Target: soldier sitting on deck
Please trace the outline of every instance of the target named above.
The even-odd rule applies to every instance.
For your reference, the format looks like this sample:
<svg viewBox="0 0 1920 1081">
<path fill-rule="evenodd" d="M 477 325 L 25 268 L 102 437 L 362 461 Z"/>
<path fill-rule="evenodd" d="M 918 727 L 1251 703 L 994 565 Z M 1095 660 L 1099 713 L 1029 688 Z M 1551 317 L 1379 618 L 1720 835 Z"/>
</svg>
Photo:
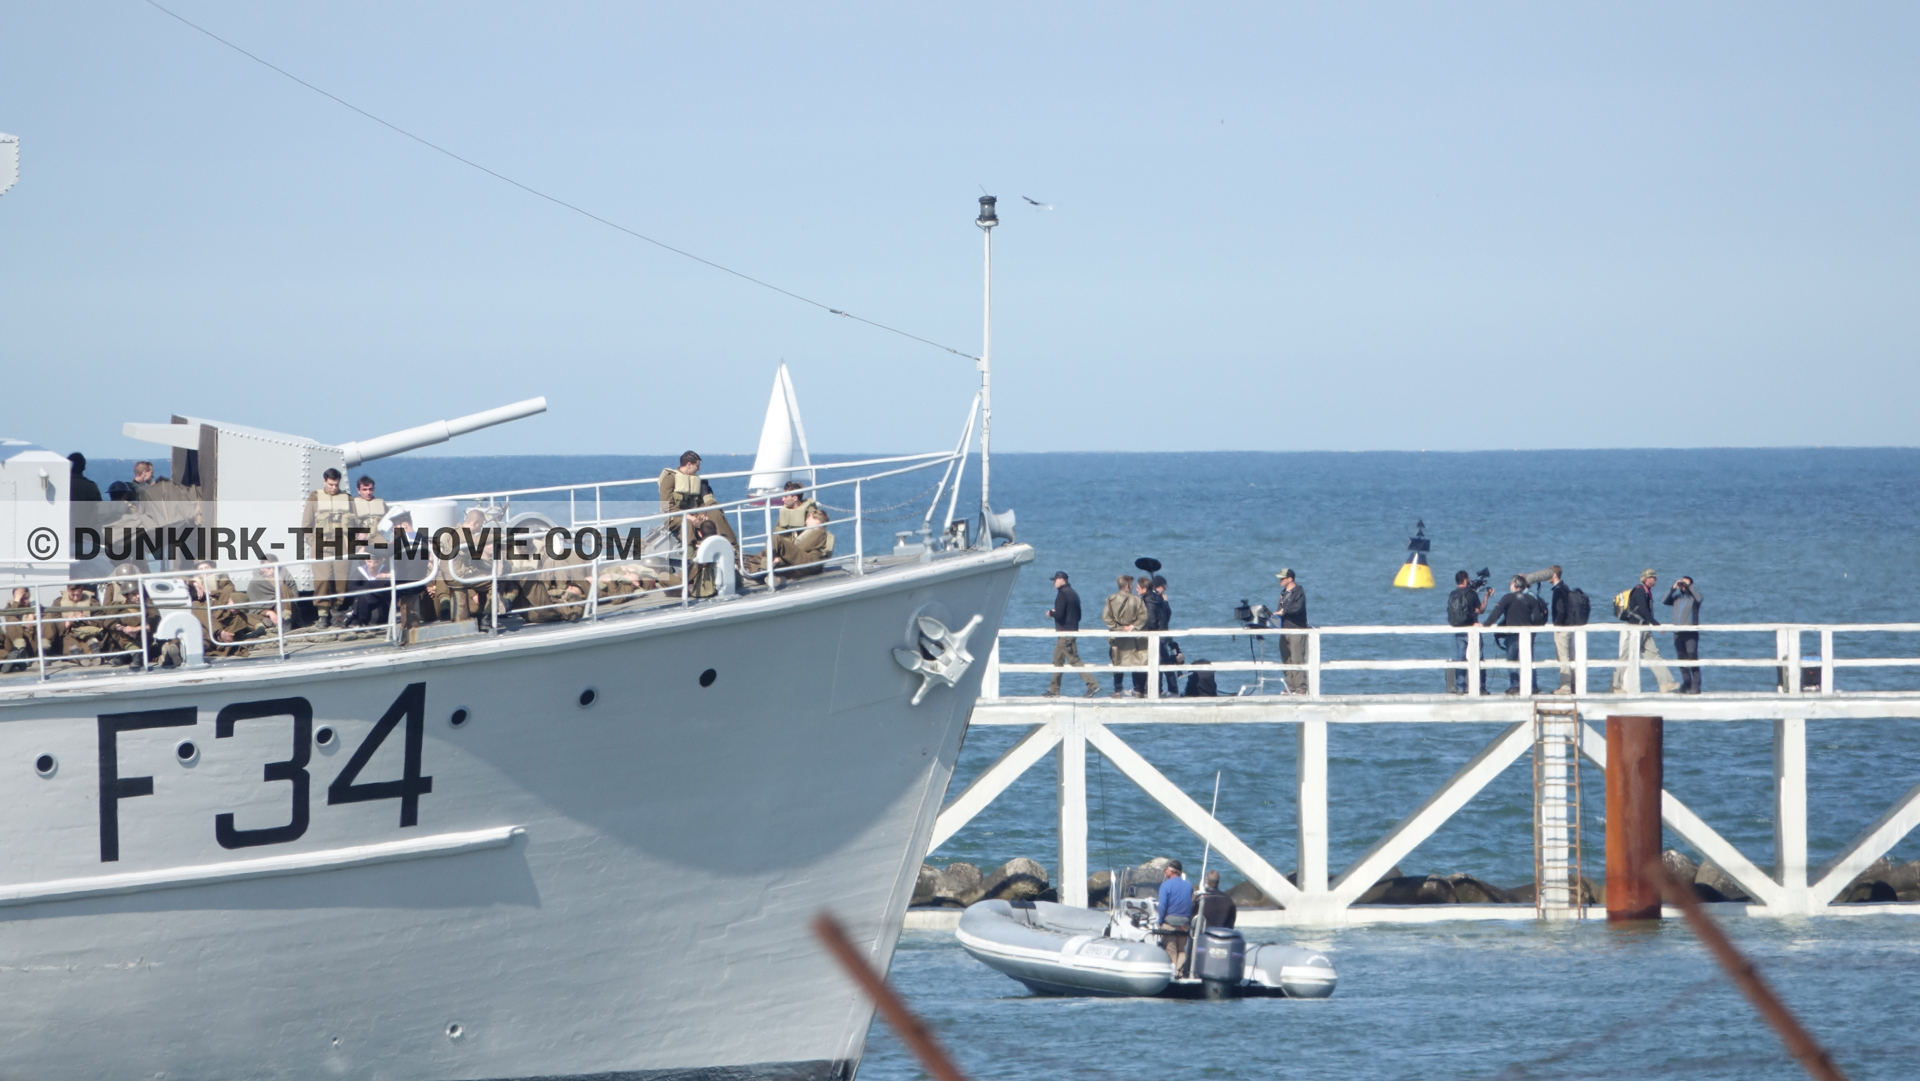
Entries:
<svg viewBox="0 0 1920 1081">
<path fill-rule="evenodd" d="M 777 532 L 785 534 L 798 533 L 805 529 L 807 512 L 819 506 L 815 501 L 806 497 L 803 486 L 798 481 L 787 481 L 784 487 L 782 503 L 775 526 Z"/>
<path fill-rule="evenodd" d="M 698 476 L 702 458 L 695 452 L 690 449 L 681 455 L 678 469 L 663 469 L 659 479 L 661 510 L 667 514 L 718 505 L 709 483 Z M 717 534 L 724 537 L 738 550 L 738 540 L 724 512 L 716 510 L 709 514 L 689 515 L 693 520 L 692 529 L 703 516 L 714 523 Z M 682 533 L 682 519 L 676 516 L 668 518 L 665 524 L 667 530 L 676 536 Z"/>
<path fill-rule="evenodd" d="M 791 572 L 782 570 L 778 577 L 784 578 L 817 575 L 825 568 L 809 564 L 819 564 L 831 558 L 834 544 L 832 534 L 825 528 L 829 520 L 827 512 L 817 504 L 809 504 L 804 517 L 804 531 L 794 534 L 777 534 L 773 541 L 773 566 L 777 568 L 794 568 Z M 750 555 L 745 558 L 745 569 L 751 573 L 758 573 L 764 568 L 765 552 Z"/>
<path fill-rule="evenodd" d="M 73 663 L 89 666 L 100 663 L 93 656 L 101 651 L 104 644 L 105 628 L 99 620 L 92 618 L 98 614 L 93 595 L 80 583 L 72 582 L 52 604 L 44 607 L 41 640 L 42 652 L 48 657 L 57 656 L 74 659 Z"/>
<path fill-rule="evenodd" d="M 8 663 L 0 665 L 0 672 L 11 672 L 25 670 L 36 653 L 39 637 L 36 626 L 32 592 L 28 587 L 15 587 L 4 609 L 0 609 L 0 653 Z"/>
</svg>

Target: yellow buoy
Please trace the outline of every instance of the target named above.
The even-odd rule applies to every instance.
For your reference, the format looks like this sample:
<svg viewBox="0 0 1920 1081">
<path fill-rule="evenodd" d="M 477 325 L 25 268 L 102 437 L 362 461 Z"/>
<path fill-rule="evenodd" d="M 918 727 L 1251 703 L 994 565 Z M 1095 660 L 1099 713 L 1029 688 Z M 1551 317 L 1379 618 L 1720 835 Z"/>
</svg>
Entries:
<svg viewBox="0 0 1920 1081">
<path fill-rule="evenodd" d="M 1427 554 L 1430 549 L 1430 541 L 1424 537 L 1424 521 L 1416 523 L 1416 536 L 1408 541 L 1409 556 L 1396 575 L 1393 583 L 1394 587 L 1414 589 L 1432 589 L 1435 584 L 1432 572 L 1427 560 Z"/>
</svg>

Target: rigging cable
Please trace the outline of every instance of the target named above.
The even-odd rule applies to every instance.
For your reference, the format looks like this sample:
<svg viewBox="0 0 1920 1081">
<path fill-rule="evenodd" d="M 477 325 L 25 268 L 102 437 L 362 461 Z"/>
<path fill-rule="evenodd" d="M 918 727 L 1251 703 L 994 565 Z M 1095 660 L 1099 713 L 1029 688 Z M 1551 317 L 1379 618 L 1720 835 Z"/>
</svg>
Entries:
<svg viewBox="0 0 1920 1081">
<path fill-rule="evenodd" d="M 149 5 L 190 28 L 302 86 L 362 116 L 426 147 L 535 196 L 575 212 L 596 222 L 660 248 L 833 314 L 928 345 L 966 359 L 978 361 L 978 357 L 911 333 L 820 302 L 643 234 L 565 200 L 532 187 L 400 127 L 313 84 L 172 11 L 153 0 L 145 0 Z"/>
</svg>

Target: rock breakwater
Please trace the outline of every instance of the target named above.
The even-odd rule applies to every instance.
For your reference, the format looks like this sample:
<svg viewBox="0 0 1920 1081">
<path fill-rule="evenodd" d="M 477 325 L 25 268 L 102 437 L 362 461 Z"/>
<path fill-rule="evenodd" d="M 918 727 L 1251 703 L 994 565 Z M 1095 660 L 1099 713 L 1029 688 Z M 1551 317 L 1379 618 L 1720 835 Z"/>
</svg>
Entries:
<svg viewBox="0 0 1920 1081">
<path fill-rule="evenodd" d="M 915 907 L 963 908 L 984 899 L 1056 901 L 1059 895 L 1044 864 L 1019 856 L 986 872 L 973 863 L 955 861 L 942 867 L 922 864 L 911 903 Z M 1530 881 L 1503 887 L 1467 873 L 1408 875 L 1395 865 L 1354 903 L 1361 905 L 1534 904 L 1536 884 Z M 1897 864 L 1883 857 L 1860 875 L 1835 898 L 1835 903 L 1920 902 L 1920 859 Z M 1752 903 L 1752 898 L 1727 874 L 1711 862 L 1698 862 L 1671 848 L 1662 855 L 1670 874 L 1692 883 L 1696 895 L 1704 903 Z M 1227 891 L 1243 910 L 1281 907 L 1250 882 L 1240 881 Z M 1102 870 L 1088 877 L 1088 903 L 1094 907 L 1108 907 L 1114 873 Z M 1135 884 L 1160 880 L 1171 858 L 1159 857 L 1138 865 L 1123 877 Z M 1583 904 L 1605 904 L 1604 880 L 1587 877 L 1582 879 Z"/>
</svg>

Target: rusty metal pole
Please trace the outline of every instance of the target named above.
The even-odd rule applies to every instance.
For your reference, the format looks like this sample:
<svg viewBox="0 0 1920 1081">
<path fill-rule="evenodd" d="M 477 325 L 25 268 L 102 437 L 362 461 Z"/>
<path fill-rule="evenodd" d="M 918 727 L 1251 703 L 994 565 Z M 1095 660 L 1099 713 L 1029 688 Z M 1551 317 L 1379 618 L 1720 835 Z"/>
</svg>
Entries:
<svg viewBox="0 0 1920 1081">
<path fill-rule="evenodd" d="M 1609 716 L 1607 720 L 1606 805 L 1605 849 L 1606 855 L 1605 899 L 1608 921 L 1659 919 L 1662 899 L 1656 885 L 1642 876 L 1641 868 L 1660 864 L 1662 829 L 1660 812 L 1663 784 L 1663 718 L 1646 716 Z"/>
</svg>

